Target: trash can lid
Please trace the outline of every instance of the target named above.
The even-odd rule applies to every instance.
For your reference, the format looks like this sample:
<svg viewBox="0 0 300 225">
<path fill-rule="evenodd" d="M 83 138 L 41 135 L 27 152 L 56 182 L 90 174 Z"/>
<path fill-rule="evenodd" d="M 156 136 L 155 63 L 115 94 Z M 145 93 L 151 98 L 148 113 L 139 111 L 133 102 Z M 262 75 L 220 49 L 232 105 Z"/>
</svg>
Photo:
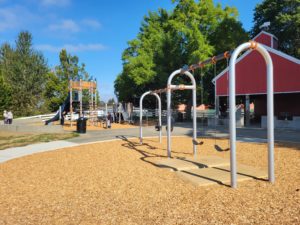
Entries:
<svg viewBox="0 0 300 225">
<path fill-rule="evenodd" d="M 87 118 L 83 117 L 79 117 L 78 120 L 89 120 Z"/>
</svg>

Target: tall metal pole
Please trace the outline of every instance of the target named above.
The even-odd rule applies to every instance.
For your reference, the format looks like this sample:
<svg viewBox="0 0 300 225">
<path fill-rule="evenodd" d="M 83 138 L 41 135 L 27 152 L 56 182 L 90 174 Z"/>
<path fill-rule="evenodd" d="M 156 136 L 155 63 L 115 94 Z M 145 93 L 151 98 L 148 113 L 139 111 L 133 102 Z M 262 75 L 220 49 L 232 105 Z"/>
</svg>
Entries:
<svg viewBox="0 0 300 225">
<path fill-rule="evenodd" d="M 235 70 L 236 59 L 241 52 L 250 48 L 257 50 L 263 57 L 265 61 L 267 68 L 267 105 L 268 127 L 268 177 L 270 182 L 274 183 L 275 179 L 274 170 L 274 112 L 273 89 L 273 65 L 272 60 L 268 52 L 261 44 L 251 41 L 239 46 L 235 49 L 230 59 L 229 72 L 229 113 L 230 119 L 229 123 L 230 137 L 230 148 L 231 180 L 231 187 L 237 188 L 237 184 L 236 175 L 237 171 L 236 166 L 236 105 L 235 98 L 236 94 L 235 79 L 236 79 Z"/>
<path fill-rule="evenodd" d="M 267 104 L 268 126 L 268 174 L 269 182 L 273 183 L 275 182 L 274 155 L 274 94 L 273 69 L 273 65 L 271 57 L 265 48 L 264 48 L 259 43 L 258 48 L 258 50 L 263 56 L 266 62 L 267 68 Z"/>
<path fill-rule="evenodd" d="M 168 84 L 167 91 L 167 155 L 169 159 L 171 156 L 171 118 L 172 114 L 171 109 L 171 89 Z M 172 76 L 174 74 L 180 73 L 180 70 L 177 70 L 170 75 Z M 168 83 L 169 85 L 169 82 Z"/>
<path fill-rule="evenodd" d="M 95 91 L 94 89 L 95 95 L 95 109 L 96 111 L 98 106 L 97 101 L 98 101 L 97 96 L 97 82 L 95 78 Z"/>
<path fill-rule="evenodd" d="M 196 85 L 193 86 L 195 86 L 192 91 L 193 93 L 193 149 L 194 157 L 197 157 L 197 147 L 195 143 L 196 141 L 197 143 L 197 110 L 196 93 Z"/>
<path fill-rule="evenodd" d="M 159 124 L 159 140 L 161 144 L 162 142 L 162 122 L 161 115 L 162 111 L 161 106 L 162 108 L 161 103 L 161 99 L 159 95 L 155 93 L 152 94 L 155 95 L 158 101 L 158 108 Z"/>
</svg>

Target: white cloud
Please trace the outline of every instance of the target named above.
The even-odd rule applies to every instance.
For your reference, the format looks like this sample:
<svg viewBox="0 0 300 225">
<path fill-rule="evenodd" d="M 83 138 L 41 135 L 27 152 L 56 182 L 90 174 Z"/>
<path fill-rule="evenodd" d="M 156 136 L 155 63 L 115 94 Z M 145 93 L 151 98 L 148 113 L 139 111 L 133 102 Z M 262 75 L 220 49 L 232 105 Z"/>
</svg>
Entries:
<svg viewBox="0 0 300 225">
<path fill-rule="evenodd" d="M 96 44 L 79 44 L 75 45 L 71 44 L 66 44 L 62 46 L 55 46 L 47 44 L 36 45 L 35 48 L 41 51 L 58 52 L 59 52 L 63 49 L 65 49 L 69 52 L 75 52 L 94 51 L 101 51 L 107 48 L 103 45 L 98 43 Z"/>
<path fill-rule="evenodd" d="M 20 22 L 17 15 L 15 14 L 14 9 L 9 9 L 5 8 L 7 9 L 0 9 L 0 31 L 4 31 L 8 29 L 12 29 L 18 27 L 18 26 L 20 23 Z"/>
<path fill-rule="evenodd" d="M 18 5 L 14 5 L 16 6 L 6 7 L 1 7 L 0 10 L 0 32 L 2 32 L 6 31 L 10 29 L 28 29 L 32 24 L 36 24 L 40 20 L 39 16 L 32 13 L 26 8 L 22 6 Z"/>
<path fill-rule="evenodd" d="M 41 4 L 45 6 L 65 6 L 70 5 L 71 1 L 72 0 L 41 0 Z"/>
<path fill-rule="evenodd" d="M 98 20 L 90 19 L 84 19 L 84 21 L 83 19 L 81 23 L 84 27 L 85 26 L 95 29 L 99 29 L 101 26 L 100 22 L 96 21 Z"/>
<path fill-rule="evenodd" d="M 80 31 L 80 28 L 78 24 L 74 21 L 70 19 L 66 19 L 68 20 L 62 20 L 60 23 L 54 24 L 49 25 L 48 28 L 51 31 L 69 32 L 75 33 Z"/>
</svg>

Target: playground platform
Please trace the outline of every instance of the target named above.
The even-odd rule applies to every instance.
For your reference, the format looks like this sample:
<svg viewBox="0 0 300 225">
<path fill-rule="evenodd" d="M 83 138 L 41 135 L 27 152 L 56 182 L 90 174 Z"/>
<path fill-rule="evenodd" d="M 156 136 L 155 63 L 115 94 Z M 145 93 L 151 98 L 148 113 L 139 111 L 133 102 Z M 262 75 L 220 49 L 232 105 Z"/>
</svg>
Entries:
<svg viewBox="0 0 300 225">
<path fill-rule="evenodd" d="M 178 176 L 184 180 L 192 183 L 197 186 L 206 186 L 216 184 L 230 185 L 230 160 L 215 156 L 205 156 L 198 159 L 190 158 L 169 158 L 158 162 L 157 165 L 163 168 L 169 168 L 174 171 L 175 171 Z M 253 179 L 258 179 L 267 178 L 268 174 L 267 170 L 262 170 L 254 167 L 248 166 L 241 164 L 237 164 L 237 178 L 238 182 Z"/>
</svg>

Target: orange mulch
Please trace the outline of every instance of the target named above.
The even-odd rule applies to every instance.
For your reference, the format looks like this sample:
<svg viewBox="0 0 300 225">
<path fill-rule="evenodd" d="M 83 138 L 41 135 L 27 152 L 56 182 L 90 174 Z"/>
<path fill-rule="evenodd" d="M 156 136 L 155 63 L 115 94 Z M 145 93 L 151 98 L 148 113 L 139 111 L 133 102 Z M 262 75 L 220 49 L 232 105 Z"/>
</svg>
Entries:
<svg viewBox="0 0 300 225">
<path fill-rule="evenodd" d="M 156 162 L 166 156 L 166 137 L 160 145 L 156 137 L 155 139 L 144 139 L 144 144 L 140 145 L 138 139 L 114 141 L 90 144 L 32 155 L 16 159 L 0 164 L 0 224 L 14 225 L 19 224 L 130 224 L 161 224 L 165 225 L 172 224 L 273 224 L 300 224 L 300 145 L 276 144 L 275 149 L 275 170 L 276 180 L 274 185 L 262 180 L 253 180 L 238 183 L 238 188 L 234 189 L 218 184 L 205 187 L 197 187 L 180 179 L 174 172 L 154 166 Z M 267 169 L 267 144 L 237 143 L 237 162 L 244 164 Z M 227 140 L 220 140 L 204 139 L 204 144 L 198 147 L 199 156 L 214 155 L 225 158 L 229 158 L 231 152 L 216 150 L 215 145 L 224 150 L 229 146 Z M 172 138 L 172 157 L 192 156 L 192 143 L 191 138 L 183 137 Z"/>
<path fill-rule="evenodd" d="M 87 121 L 87 125 L 86 129 L 87 131 L 102 130 L 119 129 L 136 128 L 137 126 L 129 124 L 125 124 L 113 123 L 111 124 L 111 128 L 109 129 L 108 129 L 101 123 L 100 122 L 94 125 Z M 76 122 L 73 122 L 72 124 L 72 128 L 69 121 L 68 121 L 64 123 L 63 129 L 66 131 L 76 131 Z"/>
</svg>

